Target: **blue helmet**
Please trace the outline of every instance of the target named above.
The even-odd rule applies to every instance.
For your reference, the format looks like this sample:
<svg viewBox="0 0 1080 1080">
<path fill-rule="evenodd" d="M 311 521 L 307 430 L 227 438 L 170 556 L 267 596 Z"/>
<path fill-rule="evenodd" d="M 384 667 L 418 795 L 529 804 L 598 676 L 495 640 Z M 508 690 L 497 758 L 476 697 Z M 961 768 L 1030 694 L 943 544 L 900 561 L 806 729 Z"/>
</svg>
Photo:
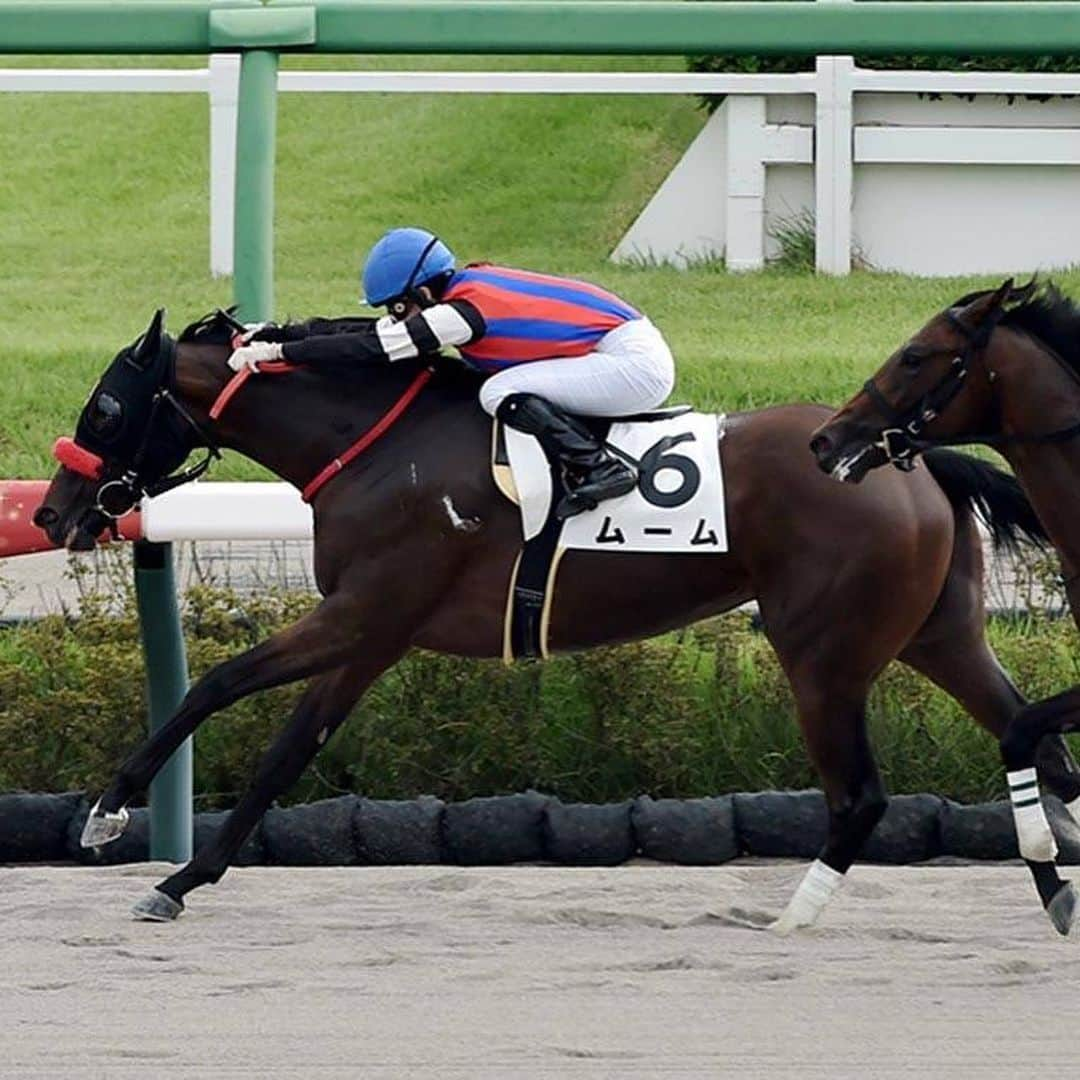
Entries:
<svg viewBox="0 0 1080 1080">
<path fill-rule="evenodd" d="M 363 267 L 362 280 L 365 302 L 373 306 L 382 305 L 445 273 L 452 272 L 455 266 L 455 257 L 448 247 L 432 233 L 420 228 L 408 227 L 390 230 L 380 238 L 371 250 Z"/>
</svg>

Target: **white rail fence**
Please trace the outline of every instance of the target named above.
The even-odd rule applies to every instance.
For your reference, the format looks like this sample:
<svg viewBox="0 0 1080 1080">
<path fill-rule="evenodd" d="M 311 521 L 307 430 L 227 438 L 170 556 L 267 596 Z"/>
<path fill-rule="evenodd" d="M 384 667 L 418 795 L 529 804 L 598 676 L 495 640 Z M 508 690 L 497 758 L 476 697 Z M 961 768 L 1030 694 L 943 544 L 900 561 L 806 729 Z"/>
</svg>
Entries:
<svg viewBox="0 0 1080 1080">
<path fill-rule="evenodd" d="M 848 274 L 856 247 L 877 267 L 931 275 L 1049 268 L 1080 262 L 1080 201 L 1075 196 L 1080 164 L 1080 97 L 1080 74 L 884 71 L 857 69 L 850 57 L 818 57 L 814 73 L 784 76 L 743 76 L 742 89 L 725 100 L 615 250 L 615 258 L 652 257 L 686 262 L 723 251 L 729 269 L 746 270 L 763 267 L 772 223 L 811 210 L 815 229 L 817 269 L 831 274 Z"/>
<path fill-rule="evenodd" d="M 728 94 L 727 100 L 615 250 L 616 259 L 640 256 L 681 261 L 722 251 L 730 269 L 745 270 L 764 266 L 768 246 L 767 169 L 780 166 L 812 167 L 807 208 L 813 210 L 817 270 L 832 274 L 848 274 L 857 238 L 852 224 L 858 166 L 981 166 L 1080 167 L 1080 101 L 1064 102 L 1049 123 L 1028 119 L 1017 127 L 1008 119 L 966 123 L 954 116 L 948 121 L 875 118 L 859 122 L 857 94 L 880 100 L 882 95 L 975 95 L 992 98 L 1031 95 L 1080 95 L 1080 74 L 988 73 L 870 71 L 856 68 L 850 57 L 819 57 L 814 72 L 795 74 L 739 74 L 548 72 L 281 72 L 278 87 L 284 93 L 637 94 Z M 170 70 L 22 69 L 0 71 L 0 92 L 143 93 L 206 93 L 210 108 L 210 270 L 215 276 L 232 273 L 238 56 L 214 55 L 207 68 Z M 967 265 L 962 251 L 936 263 L 885 256 L 892 268 L 943 274 L 986 269 L 997 259 L 1018 269 L 1007 243 L 987 255 L 972 251 Z M 1068 236 L 1080 237 L 1080 221 L 1067 216 L 1080 201 L 1072 196 L 1049 244 L 1020 256 L 1020 262 L 1068 262 Z M 906 227 L 889 221 L 889 208 L 877 206 L 860 231 Z M 874 243 L 888 253 L 896 247 L 896 235 L 879 240 Z M 780 203 L 800 200 L 778 184 Z M 882 199 L 868 188 L 867 207 Z M 688 205 L 687 185 L 696 188 Z"/>
</svg>

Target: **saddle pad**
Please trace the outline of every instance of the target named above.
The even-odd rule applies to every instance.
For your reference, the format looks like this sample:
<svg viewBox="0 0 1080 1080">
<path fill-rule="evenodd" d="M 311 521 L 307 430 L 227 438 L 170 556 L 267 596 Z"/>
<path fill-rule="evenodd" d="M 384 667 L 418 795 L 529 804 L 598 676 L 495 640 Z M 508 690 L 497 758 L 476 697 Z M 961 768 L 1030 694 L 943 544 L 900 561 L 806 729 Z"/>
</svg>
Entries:
<svg viewBox="0 0 1080 1080">
<path fill-rule="evenodd" d="M 712 414 L 690 413 L 656 420 L 637 422 L 618 421 L 611 425 L 606 442 L 640 463 L 638 487 L 627 495 L 601 503 L 597 509 L 577 515 L 564 523 L 557 546 L 564 549 L 705 554 L 728 551 L 723 479 L 718 444 L 722 417 Z M 552 478 L 547 458 L 534 437 L 504 427 L 505 451 L 522 517 L 524 539 L 528 541 L 541 533 L 552 507 Z"/>
</svg>

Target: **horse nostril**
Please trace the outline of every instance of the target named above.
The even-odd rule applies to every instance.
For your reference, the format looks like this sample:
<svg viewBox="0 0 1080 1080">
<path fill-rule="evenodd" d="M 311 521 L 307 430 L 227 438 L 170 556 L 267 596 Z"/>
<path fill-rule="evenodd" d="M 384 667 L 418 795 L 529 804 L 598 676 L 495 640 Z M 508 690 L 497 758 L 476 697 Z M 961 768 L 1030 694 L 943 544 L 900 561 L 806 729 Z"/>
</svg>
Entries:
<svg viewBox="0 0 1080 1080">
<path fill-rule="evenodd" d="M 55 509 L 45 505 L 41 505 L 35 512 L 32 519 L 34 525 L 41 529 L 47 529 L 57 523 L 59 519 L 59 515 Z"/>
<path fill-rule="evenodd" d="M 832 445 L 831 441 L 827 435 L 823 434 L 819 434 L 811 440 L 809 448 L 814 455 L 820 458 L 831 451 Z"/>
</svg>

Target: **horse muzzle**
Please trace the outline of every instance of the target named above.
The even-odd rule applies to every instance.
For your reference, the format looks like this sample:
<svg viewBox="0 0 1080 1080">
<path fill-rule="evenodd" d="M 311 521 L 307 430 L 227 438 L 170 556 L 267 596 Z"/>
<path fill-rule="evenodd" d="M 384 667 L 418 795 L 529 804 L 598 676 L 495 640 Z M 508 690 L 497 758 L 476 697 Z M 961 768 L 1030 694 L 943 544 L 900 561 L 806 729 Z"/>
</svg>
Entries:
<svg viewBox="0 0 1080 1080">
<path fill-rule="evenodd" d="M 32 518 L 33 524 L 42 530 L 54 546 L 66 548 L 71 551 L 86 551 L 93 550 L 97 543 L 98 538 L 108 524 L 107 518 L 94 508 L 86 509 L 73 523 L 53 507 L 43 503 L 35 512 Z"/>
<path fill-rule="evenodd" d="M 811 438 L 810 447 L 820 469 L 835 480 L 845 483 L 860 483 L 870 471 L 889 460 L 881 445 L 868 438 L 839 438 L 836 433 L 822 428 Z"/>
</svg>

